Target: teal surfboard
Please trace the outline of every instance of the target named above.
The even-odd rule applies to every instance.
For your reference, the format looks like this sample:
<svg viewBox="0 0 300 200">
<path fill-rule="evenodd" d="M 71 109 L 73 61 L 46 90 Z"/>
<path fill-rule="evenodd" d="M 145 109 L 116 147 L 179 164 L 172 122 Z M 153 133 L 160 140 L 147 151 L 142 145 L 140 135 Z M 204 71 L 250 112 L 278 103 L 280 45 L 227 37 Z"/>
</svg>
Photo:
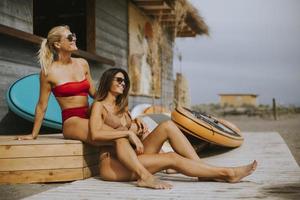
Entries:
<svg viewBox="0 0 300 200">
<path fill-rule="evenodd" d="M 21 78 L 15 81 L 9 88 L 6 94 L 6 99 L 8 106 L 12 112 L 23 118 L 32 122 L 34 121 L 35 109 L 39 97 L 40 83 L 39 78 L 39 74 L 32 74 Z M 62 125 L 61 110 L 59 105 L 51 91 L 48 103 L 47 111 L 46 111 L 42 125 L 48 127 L 62 130 Z M 93 99 L 89 97 L 89 102 L 91 105 Z"/>
</svg>

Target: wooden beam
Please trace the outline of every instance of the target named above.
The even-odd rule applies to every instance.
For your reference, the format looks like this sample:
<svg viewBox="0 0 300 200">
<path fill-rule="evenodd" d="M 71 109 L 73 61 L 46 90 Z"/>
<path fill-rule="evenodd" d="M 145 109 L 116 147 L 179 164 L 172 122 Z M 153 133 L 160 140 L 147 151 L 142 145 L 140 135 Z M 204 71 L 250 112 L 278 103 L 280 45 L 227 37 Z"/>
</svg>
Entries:
<svg viewBox="0 0 300 200">
<path fill-rule="evenodd" d="M 146 6 L 162 6 L 166 5 L 164 1 L 162 0 L 153 0 L 155 1 L 151 0 L 144 0 L 140 1 L 134 1 L 137 6 L 145 7 Z"/>
<path fill-rule="evenodd" d="M 9 27 L 4 25 L 0 24 L 0 34 L 8 35 L 9 36 L 25 41 L 36 44 L 40 44 L 41 43 L 43 38 L 26 32 Z"/>
<path fill-rule="evenodd" d="M 174 21 L 172 22 L 161 22 L 161 25 L 165 27 L 169 27 L 174 28 L 175 26 L 175 22 Z"/>
<path fill-rule="evenodd" d="M 79 57 L 82 57 L 88 59 L 88 60 L 97 62 L 110 65 L 113 66 L 115 66 L 115 62 L 113 60 L 91 53 L 79 49 L 75 52 L 73 54 Z"/>
<path fill-rule="evenodd" d="M 138 6 L 138 7 L 146 10 L 150 10 L 155 9 L 153 10 L 162 9 L 171 9 L 169 5 L 167 4 L 165 3 L 167 2 L 162 1 L 158 0 L 160 1 L 138 1 L 134 3 Z"/>
<path fill-rule="evenodd" d="M 33 34 L 29 33 L 13 28 L 0 24 L 0 34 L 6 35 L 11 37 L 19 39 L 23 41 L 35 44 L 40 45 L 40 44 L 44 38 Z M 86 51 L 80 50 L 77 51 L 73 53 L 76 56 L 85 58 L 91 61 L 97 62 L 110 65 L 114 67 L 115 63 L 113 60 L 97 55 L 93 53 L 90 53 Z"/>
<path fill-rule="evenodd" d="M 148 15 L 154 15 L 152 16 L 161 15 L 174 15 L 174 11 L 171 9 L 155 9 L 145 10 L 144 8 L 144 12 Z"/>
<path fill-rule="evenodd" d="M 163 15 L 161 16 L 157 16 L 157 20 L 158 19 L 162 21 L 175 21 L 175 15 Z"/>
<path fill-rule="evenodd" d="M 174 17 L 173 19 L 171 18 L 161 19 L 158 17 L 157 16 L 157 20 L 158 18 L 161 23 L 166 22 L 175 22 L 175 21 Z"/>
<path fill-rule="evenodd" d="M 177 25 L 175 21 L 162 21 L 161 24 L 166 26 L 170 26 L 173 27 L 178 26 L 178 23 Z M 182 26 L 184 27 L 188 26 L 185 22 L 181 22 L 183 23 Z"/>
</svg>

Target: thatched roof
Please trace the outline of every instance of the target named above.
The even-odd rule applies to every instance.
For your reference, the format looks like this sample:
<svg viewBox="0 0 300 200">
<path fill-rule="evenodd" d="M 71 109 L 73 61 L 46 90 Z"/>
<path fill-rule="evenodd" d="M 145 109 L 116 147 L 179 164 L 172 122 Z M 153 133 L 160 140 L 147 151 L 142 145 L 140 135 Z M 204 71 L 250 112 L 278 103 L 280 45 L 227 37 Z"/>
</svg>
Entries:
<svg viewBox="0 0 300 200">
<path fill-rule="evenodd" d="M 135 5 L 141 9 L 148 15 L 156 18 L 160 21 L 162 25 L 173 30 L 176 34 L 176 37 L 193 37 L 197 35 L 209 34 L 208 26 L 206 24 L 196 8 L 186 0 L 131 0 Z"/>
</svg>

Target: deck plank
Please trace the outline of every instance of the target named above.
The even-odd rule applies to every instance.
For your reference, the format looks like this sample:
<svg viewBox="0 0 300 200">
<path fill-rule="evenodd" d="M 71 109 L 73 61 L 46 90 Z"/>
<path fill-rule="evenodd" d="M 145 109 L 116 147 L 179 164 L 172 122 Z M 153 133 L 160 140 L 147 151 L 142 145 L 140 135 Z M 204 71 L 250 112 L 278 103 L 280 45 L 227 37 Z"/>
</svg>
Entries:
<svg viewBox="0 0 300 200">
<path fill-rule="evenodd" d="M 96 177 L 91 178 L 84 180 L 76 181 L 70 184 L 51 189 L 33 196 L 26 198 L 27 200 L 44 199 L 126 199 L 221 199 L 299 199 L 300 195 L 300 169 L 284 141 L 277 132 L 261 132 L 259 133 L 244 133 L 245 141 L 241 147 L 217 156 L 210 157 L 203 159 L 208 163 L 217 165 L 228 166 L 247 164 L 255 158 L 258 162 L 258 167 L 256 172 L 239 183 L 234 184 L 213 182 L 196 182 L 195 178 L 192 178 L 181 175 L 168 175 L 161 173 L 156 174 L 162 179 L 166 180 L 173 184 L 174 188 L 170 190 L 159 191 L 135 187 L 135 182 L 105 182 Z"/>
<path fill-rule="evenodd" d="M 24 183 L 47 182 L 70 181 L 79 180 L 87 178 L 98 173 L 99 147 L 94 147 L 77 140 L 64 139 L 63 134 L 52 134 L 50 135 L 41 135 L 35 140 L 15 140 L 16 136 L 10 135 L 0 135 L 0 183 Z"/>
</svg>

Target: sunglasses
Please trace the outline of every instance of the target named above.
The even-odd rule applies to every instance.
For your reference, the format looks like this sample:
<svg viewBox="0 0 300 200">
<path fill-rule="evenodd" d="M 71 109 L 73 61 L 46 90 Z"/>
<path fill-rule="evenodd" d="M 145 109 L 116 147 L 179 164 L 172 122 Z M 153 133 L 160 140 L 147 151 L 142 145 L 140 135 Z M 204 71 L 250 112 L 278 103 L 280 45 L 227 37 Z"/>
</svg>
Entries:
<svg viewBox="0 0 300 200">
<path fill-rule="evenodd" d="M 74 33 L 69 33 L 71 34 L 67 35 L 66 39 L 70 42 L 72 42 L 72 41 L 77 39 L 76 34 Z"/>
<path fill-rule="evenodd" d="M 127 82 L 124 78 L 118 77 L 114 77 L 114 81 L 115 80 L 119 83 L 117 84 L 122 84 L 124 82 L 126 86 Z"/>
</svg>

